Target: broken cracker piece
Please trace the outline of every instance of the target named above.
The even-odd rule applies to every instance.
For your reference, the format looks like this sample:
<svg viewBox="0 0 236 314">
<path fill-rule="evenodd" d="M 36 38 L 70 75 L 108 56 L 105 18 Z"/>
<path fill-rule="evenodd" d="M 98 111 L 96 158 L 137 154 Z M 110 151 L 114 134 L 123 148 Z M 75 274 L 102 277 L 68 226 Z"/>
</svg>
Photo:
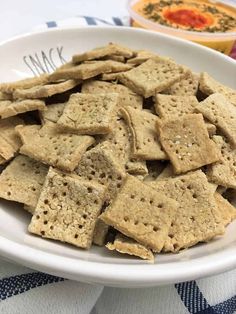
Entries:
<svg viewBox="0 0 236 314">
<path fill-rule="evenodd" d="M 157 192 L 137 179 L 128 175 L 124 183 L 116 197 L 104 213 L 99 216 L 104 222 L 118 230 L 122 233 L 156 252 L 160 252 L 162 249 L 167 238 L 171 222 L 178 207 L 178 203 L 172 200 L 162 193 Z"/>
<path fill-rule="evenodd" d="M 22 203 L 30 207 L 36 207 L 37 202 L 46 176 L 48 171 L 48 167 L 26 156 L 19 155 L 12 161 L 0 175 L 0 197 L 5 199 Z"/>
<path fill-rule="evenodd" d="M 201 114 L 188 114 L 180 118 L 171 120 L 165 120 L 161 123 L 159 120 L 158 127 L 160 135 L 160 141 L 174 168 L 175 173 L 178 174 L 199 168 L 205 165 L 213 163 L 219 160 L 220 156 L 220 152 L 215 143 L 210 138 L 205 124 Z"/>
<path fill-rule="evenodd" d="M 218 209 L 222 217 L 223 223 L 225 226 L 232 222 L 235 218 L 236 220 L 236 208 L 228 202 L 229 201 L 222 196 L 222 195 L 217 192 L 216 191 L 214 195 L 217 205 L 218 205 Z"/>
<path fill-rule="evenodd" d="M 30 232 L 44 237 L 69 243 L 79 247 L 88 249 L 91 246 L 96 220 L 100 212 L 103 203 L 105 190 L 104 187 L 96 183 L 83 180 L 76 176 L 69 176 L 50 168 L 47 176 L 36 208 L 30 224 L 28 228 Z"/>
<path fill-rule="evenodd" d="M 149 59 L 153 57 L 157 56 L 157 55 L 150 51 L 146 50 L 140 50 L 136 52 L 136 56 L 127 60 L 127 63 L 131 64 L 136 66 L 141 64 L 145 62 Z"/>
<path fill-rule="evenodd" d="M 40 112 L 40 117 L 43 123 L 46 123 L 46 121 L 50 121 L 56 123 L 61 116 L 63 112 L 65 105 L 65 103 L 57 103 L 55 104 L 51 104 L 47 106 L 47 110 Z"/>
</svg>

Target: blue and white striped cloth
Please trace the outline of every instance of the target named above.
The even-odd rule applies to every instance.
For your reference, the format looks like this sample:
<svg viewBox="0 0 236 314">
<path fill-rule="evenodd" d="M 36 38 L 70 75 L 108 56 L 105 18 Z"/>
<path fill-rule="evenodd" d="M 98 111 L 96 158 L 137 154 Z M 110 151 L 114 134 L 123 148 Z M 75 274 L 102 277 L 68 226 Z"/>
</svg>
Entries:
<svg viewBox="0 0 236 314">
<path fill-rule="evenodd" d="M 89 314 L 119 314 L 123 313 L 134 314 L 185 314 L 189 313 L 194 314 L 231 314 L 236 313 L 236 270 L 208 278 L 161 287 L 140 289 L 125 289 L 104 287 L 100 285 L 95 285 L 80 283 L 43 273 L 38 272 L 12 263 L 4 260 L 0 259 L 0 314 L 26 314 L 30 313 L 39 314 L 45 313 L 56 314 L 74 313 Z M 50 21 L 36 28 L 36 30 L 55 27 L 65 27 L 89 25 L 129 25 L 129 18 L 111 17 L 113 18 L 104 19 L 87 16 L 79 16 L 62 21 Z"/>
</svg>

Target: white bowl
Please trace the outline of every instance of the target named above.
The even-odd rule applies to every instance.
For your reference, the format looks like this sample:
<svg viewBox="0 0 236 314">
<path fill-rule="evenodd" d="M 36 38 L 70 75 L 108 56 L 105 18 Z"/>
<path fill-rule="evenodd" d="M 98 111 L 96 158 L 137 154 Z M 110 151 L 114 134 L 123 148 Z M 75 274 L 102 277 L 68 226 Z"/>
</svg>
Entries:
<svg viewBox="0 0 236 314">
<path fill-rule="evenodd" d="M 157 255 L 155 264 L 150 264 L 144 261 L 112 253 L 105 248 L 95 247 L 88 251 L 54 241 L 44 239 L 31 235 L 27 231 L 27 226 L 30 220 L 30 215 L 23 210 L 20 205 L 1 200 L 0 205 L 0 254 L 4 257 L 32 268 L 52 274 L 75 280 L 121 287 L 138 287 L 153 286 L 189 280 L 220 273 L 236 267 L 236 221 L 227 227 L 226 233 L 222 238 L 218 238 L 209 243 L 199 245 L 177 254 L 169 254 Z M 77 29 L 57 29 L 39 33 L 29 34 L 0 44 L 0 58 L 1 62 L 0 75 L 0 81 L 16 80 L 31 75 L 38 68 L 50 68 L 52 64 L 61 65 L 60 52 L 67 61 L 75 53 L 106 44 L 111 41 L 120 43 L 136 49 L 147 49 L 162 55 L 173 57 L 176 61 L 191 67 L 195 72 L 206 71 L 222 82 L 236 88 L 236 62 L 222 54 L 199 45 L 179 39 L 149 31 L 128 28 L 104 27 L 88 27 Z"/>
</svg>

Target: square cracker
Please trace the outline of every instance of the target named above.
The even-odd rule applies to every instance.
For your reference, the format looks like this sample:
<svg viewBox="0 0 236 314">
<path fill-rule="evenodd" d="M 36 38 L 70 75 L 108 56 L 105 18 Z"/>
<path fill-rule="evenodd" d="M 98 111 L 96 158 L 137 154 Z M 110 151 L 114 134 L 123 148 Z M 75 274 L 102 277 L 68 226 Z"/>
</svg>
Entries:
<svg viewBox="0 0 236 314">
<path fill-rule="evenodd" d="M 16 99 L 30 99 L 45 98 L 58 94 L 62 93 L 71 89 L 78 85 L 81 81 L 72 80 L 68 80 L 66 81 L 52 84 L 40 85 L 25 89 L 16 89 L 13 93 L 13 98 Z"/>
<path fill-rule="evenodd" d="M 119 95 L 120 102 L 120 106 L 125 106 L 123 107 L 129 106 L 133 107 L 137 109 L 142 109 L 143 99 L 140 95 L 138 95 L 124 85 L 106 82 L 97 81 L 95 80 L 96 81 L 91 81 L 85 82 L 82 86 L 81 92 L 84 93 L 100 94 L 103 93 L 118 93 Z"/>
<path fill-rule="evenodd" d="M 84 248 L 88 248 L 91 246 L 96 220 L 101 210 L 105 191 L 104 187 L 98 184 L 83 180 L 74 175 L 75 176 L 69 176 L 50 168 L 49 172 L 47 176 L 35 211 L 28 229 L 32 233 L 34 233 L 43 237 L 70 243 L 76 246 Z"/>
<path fill-rule="evenodd" d="M 158 127 L 160 135 L 160 141 L 165 151 L 169 157 L 174 169 L 177 174 L 196 169 L 208 164 L 218 161 L 220 157 L 220 152 L 214 142 L 209 137 L 207 129 L 201 114 L 188 114 L 181 118 L 160 122 Z"/>
<path fill-rule="evenodd" d="M 156 160 L 167 159 L 167 156 L 161 147 L 156 129 L 156 125 L 158 117 L 150 113 L 143 110 L 137 110 L 131 107 L 121 108 L 121 112 L 127 123 L 130 129 L 132 136 L 132 157 L 140 159 L 151 160 Z"/>
<path fill-rule="evenodd" d="M 38 110 L 42 111 L 46 109 L 46 107 L 44 101 L 35 99 L 36 100 L 26 99 L 28 100 L 10 101 L 8 100 L 4 101 L 0 101 L 0 119 L 2 119 L 18 115 L 18 114 L 23 113 L 30 111 Z"/>
<path fill-rule="evenodd" d="M 0 197 L 5 199 L 22 203 L 30 207 L 35 208 L 45 179 L 48 171 L 48 167 L 26 156 L 19 155 L 7 166 L 0 176 Z"/>
<path fill-rule="evenodd" d="M 69 64 L 66 66 L 59 68 L 49 76 L 50 81 L 54 81 L 62 79 L 81 79 L 83 80 L 88 79 L 94 77 L 103 73 L 120 72 L 129 70 L 131 67 L 130 65 L 115 61 L 111 60 L 106 60 L 102 61 L 97 61 L 85 63 L 77 65 Z"/>
<path fill-rule="evenodd" d="M 137 67 L 120 75 L 120 81 L 125 85 L 130 88 L 135 92 L 145 97 L 145 98 L 156 95 L 154 93 L 160 92 L 166 89 L 172 85 L 172 84 L 181 79 L 188 73 L 185 67 L 178 65 L 169 59 L 165 58 L 155 57 L 148 60 Z"/>
<path fill-rule="evenodd" d="M 153 189 L 132 176 L 128 176 L 116 197 L 106 211 L 99 216 L 107 224 L 112 226 L 120 232 L 144 245 L 148 248 L 152 249 L 156 252 L 160 252 L 162 249 L 167 238 L 171 222 L 178 206 L 178 203 L 170 199 L 163 192 L 157 192 Z"/>
<path fill-rule="evenodd" d="M 162 93 L 166 94 L 180 96 L 194 96 L 197 94 L 199 82 L 199 75 L 189 72 L 184 78 L 175 83 Z"/>
<path fill-rule="evenodd" d="M 204 117 L 217 126 L 228 139 L 232 142 L 235 147 L 236 145 L 236 107 L 227 100 L 223 95 L 217 93 L 213 94 L 200 103 L 196 108 L 197 111 L 203 114 Z"/>
<path fill-rule="evenodd" d="M 76 167 L 75 171 L 81 178 L 85 178 L 87 180 L 92 180 L 96 181 L 101 184 L 107 186 L 106 199 L 108 202 L 114 197 L 121 186 L 122 182 L 126 175 L 122 168 L 113 155 L 113 153 L 100 145 L 98 145 L 86 152 L 82 157 L 77 168 Z"/>
<path fill-rule="evenodd" d="M 156 94 L 155 99 L 155 109 L 157 113 L 160 117 L 164 119 L 180 117 L 184 115 L 185 114 L 194 113 L 195 108 L 198 104 L 198 99 L 194 96 L 182 96 L 168 95 Z"/>
<path fill-rule="evenodd" d="M 74 63 L 78 63 L 84 61 L 98 59 L 111 56 L 121 56 L 127 58 L 132 58 L 134 54 L 133 50 L 132 50 L 128 48 L 117 44 L 109 43 L 109 44 L 103 47 L 98 47 L 94 49 L 84 53 L 75 55 L 73 56 L 72 61 Z"/>
<path fill-rule="evenodd" d="M 232 147 L 228 141 L 224 138 L 220 136 L 213 136 L 213 140 L 216 144 L 216 145 L 221 152 L 221 156 L 219 161 L 207 167 L 207 176 L 209 180 L 219 185 L 226 187 L 236 188 L 236 149 Z"/>
<path fill-rule="evenodd" d="M 143 259 L 150 260 L 154 263 L 154 257 L 152 251 L 144 246 L 133 240 L 119 233 L 116 237 L 113 243 L 107 243 L 106 246 L 109 250 L 114 250 L 120 253 L 125 254 L 131 255 L 139 257 Z"/>
<path fill-rule="evenodd" d="M 23 143 L 23 145 L 20 150 L 20 154 L 21 153 L 44 163 L 58 168 L 67 171 L 73 171 L 78 164 L 82 156 L 88 147 L 94 143 L 94 139 L 89 136 L 84 136 L 67 133 L 60 132 L 56 124 L 49 121 L 41 128 L 38 125 L 26 126 L 25 127 L 21 126 L 15 127 L 20 136 Z"/>
<path fill-rule="evenodd" d="M 232 104 L 236 106 L 236 90 L 232 89 L 229 87 L 222 84 L 211 77 L 208 73 L 204 72 L 202 72 L 200 76 L 200 83 L 199 88 L 204 94 L 209 95 L 216 93 L 219 93 L 226 97 Z"/>
<path fill-rule="evenodd" d="M 229 201 L 223 197 L 220 193 L 216 192 L 215 192 L 214 196 L 217 204 L 218 205 L 218 209 L 222 218 L 223 223 L 225 226 L 232 222 L 235 218 L 236 220 L 236 208 L 232 205 L 231 205 Z"/>
<path fill-rule="evenodd" d="M 147 174 L 146 162 L 141 160 L 133 160 L 131 157 L 131 140 L 128 127 L 123 119 L 119 117 L 114 123 L 112 132 L 106 135 L 101 139 L 101 143 L 103 147 L 105 147 L 112 152 L 113 156 L 124 170 L 131 174 Z"/>
<path fill-rule="evenodd" d="M 66 103 L 58 103 L 54 104 L 51 104 L 47 106 L 47 110 L 40 112 L 40 116 L 42 123 L 46 123 L 46 121 L 50 121 L 56 123 L 61 116 L 62 114 Z"/>
<path fill-rule="evenodd" d="M 224 225 L 222 221 L 222 217 L 219 213 L 217 204 L 214 197 L 214 192 L 205 175 L 201 170 L 199 170 L 194 172 L 174 178 L 168 178 L 165 180 L 153 182 L 151 186 L 157 191 L 163 193 L 178 202 L 179 206 L 174 217 L 173 218 L 167 239 L 164 246 L 163 251 L 168 252 L 176 252 L 184 248 L 190 247 L 200 242 L 207 241 L 218 235 L 222 234 L 224 231 Z"/>
<path fill-rule="evenodd" d="M 95 95 L 90 94 L 77 93 L 71 95 L 70 98 L 65 107 L 62 115 L 59 119 L 57 123 L 62 127 L 78 134 L 104 134 L 108 133 L 112 130 L 113 120 L 113 114 L 118 105 L 119 97 L 120 96 L 116 93 L 97 94 Z"/>
<path fill-rule="evenodd" d="M 24 124 L 23 120 L 17 117 L 11 117 L 6 119 L 0 120 L 0 143 L 1 141 L 0 148 L 0 156 L 4 158 L 6 161 L 13 157 L 18 151 L 22 144 L 20 139 L 18 136 L 16 130 L 15 132 L 15 127 L 20 124 Z"/>
</svg>

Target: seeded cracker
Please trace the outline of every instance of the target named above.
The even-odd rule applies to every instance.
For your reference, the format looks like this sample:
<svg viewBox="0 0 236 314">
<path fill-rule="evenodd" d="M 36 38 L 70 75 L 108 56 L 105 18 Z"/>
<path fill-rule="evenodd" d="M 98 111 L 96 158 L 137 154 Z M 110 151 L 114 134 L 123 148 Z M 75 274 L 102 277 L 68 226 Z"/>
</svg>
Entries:
<svg viewBox="0 0 236 314">
<path fill-rule="evenodd" d="M 104 148 L 100 145 L 98 145 L 91 149 L 84 154 L 81 159 L 78 166 L 75 170 L 78 175 L 82 178 L 89 180 L 93 180 L 107 187 L 106 198 L 108 201 L 114 197 L 121 186 L 122 182 L 126 175 L 123 170 L 117 162 L 112 153 L 108 150 Z"/>
<path fill-rule="evenodd" d="M 73 171 L 78 164 L 82 156 L 89 146 L 94 143 L 94 139 L 89 136 L 84 136 L 66 133 L 61 133 L 56 125 L 49 121 L 40 129 L 40 127 L 35 125 L 29 126 L 19 126 L 16 128 L 21 138 L 23 145 L 20 150 L 20 154 L 21 153 L 44 163 L 58 168 L 62 170 L 69 171 Z"/>
<path fill-rule="evenodd" d="M 133 240 L 121 234 L 118 234 L 115 239 L 114 243 L 109 243 L 105 246 L 110 250 L 115 250 L 120 253 L 125 254 L 137 256 L 143 259 L 150 260 L 154 263 L 154 257 L 152 251 L 148 249 L 144 246 Z"/>
<path fill-rule="evenodd" d="M 127 107 L 121 109 L 122 114 L 125 119 L 126 120 L 131 131 L 133 144 L 132 149 L 132 156 L 135 158 L 150 160 L 161 159 L 168 159 L 161 147 L 156 130 L 156 124 L 158 119 L 157 116 L 143 110 L 136 110 L 131 107 Z"/>
<path fill-rule="evenodd" d="M 214 192 L 205 175 L 202 171 L 199 170 L 188 174 L 160 181 L 153 182 L 152 186 L 157 192 L 162 192 L 179 203 L 179 207 L 171 223 L 171 227 L 169 230 L 168 238 L 165 244 L 163 251 L 168 252 L 176 252 L 184 248 L 190 247 L 199 242 L 207 241 L 218 235 L 222 234 L 224 231 L 224 226 L 222 222 L 222 218 L 218 211 L 218 207 L 215 201 Z"/>
<path fill-rule="evenodd" d="M 101 210 L 105 190 L 103 186 L 88 181 L 82 180 L 76 176 L 69 176 L 52 169 L 50 169 L 48 174 L 34 214 L 28 229 L 32 233 L 38 234 L 44 237 L 69 243 L 87 249 L 91 246 L 94 229 L 96 220 Z"/>
<path fill-rule="evenodd" d="M 189 71 L 189 72 L 186 76 L 186 77 L 175 83 L 162 93 L 166 94 L 180 96 L 194 96 L 197 94 L 199 82 L 199 76 Z"/>
<path fill-rule="evenodd" d="M 96 48 L 90 51 L 86 52 L 82 54 L 74 55 L 72 59 L 73 63 L 77 63 L 88 60 L 100 59 L 100 58 L 113 56 L 115 55 L 122 56 L 126 58 L 130 58 L 133 57 L 134 53 L 131 49 L 122 46 L 117 44 L 110 43 L 107 46 Z"/>
<path fill-rule="evenodd" d="M 19 202 L 31 207 L 35 208 L 46 176 L 47 175 L 48 167 L 26 156 L 19 155 L 7 166 L 0 176 L 0 197 L 9 200 Z"/>
<path fill-rule="evenodd" d="M 195 107 L 199 104 L 197 98 L 194 96 L 178 96 L 157 94 L 155 98 L 155 109 L 160 118 L 168 119 L 169 118 L 175 118 L 180 117 L 186 114 L 194 113 Z"/>
<path fill-rule="evenodd" d="M 57 104 L 52 104 L 47 106 L 47 110 L 40 112 L 40 117 L 42 121 L 42 123 L 47 123 L 45 122 L 50 121 L 56 123 L 61 116 L 63 112 L 65 105 L 65 103 L 55 103 Z"/>
<path fill-rule="evenodd" d="M 13 98 L 16 99 L 29 99 L 42 98 L 46 98 L 56 94 L 59 94 L 69 90 L 73 88 L 81 82 L 74 80 L 68 80 L 66 81 L 55 84 L 49 84 L 40 86 L 36 86 L 26 89 L 16 89 L 13 94 Z"/>
<path fill-rule="evenodd" d="M 188 114 L 190 115 L 185 115 L 181 118 L 170 120 L 166 120 L 158 127 L 160 134 L 160 141 L 165 151 L 169 157 L 174 168 L 174 172 L 178 174 L 202 167 L 203 166 L 218 161 L 220 157 L 220 152 L 214 142 L 209 137 L 202 115 L 198 114 Z"/>
<path fill-rule="evenodd" d="M 120 84 L 116 84 L 107 82 L 95 81 L 90 81 L 86 82 L 82 85 L 82 89 L 81 92 L 84 93 L 100 94 L 103 93 L 118 93 L 119 95 L 119 100 L 120 98 L 119 104 L 124 107 L 129 106 L 133 107 L 137 109 L 142 109 L 143 100 L 141 96 L 138 95 L 128 88 L 127 87 Z"/>
<path fill-rule="evenodd" d="M 168 198 L 165 194 L 157 192 L 137 179 L 131 176 L 128 176 L 116 197 L 108 208 L 100 217 L 104 222 L 112 226 L 120 232 L 144 245 L 148 248 L 152 249 L 156 252 L 160 252 L 162 249 L 167 237 L 171 222 L 178 206 L 178 203 Z"/>
<path fill-rule="evenodd" d="M 222 217 L 223 223 L 225 226 L 232 222 L 235 218 L 236 220 L 236 208 L 229 203 L 227 199 L 226 199 L 220 194 L 216 192 L 214 195 L 216 202 L 218 206 L 218 209 Z"/>
<path fill-rule="evenodd" d="M 43 101 L 39 100 L 32 100 L 28 99 L 30 100 L 12 101 L 0 101 L 0 119 L 9 118 L 7 117 L 15 116 L 18 114 L 30 111 L 39 110 L 43 111 L 44 110 L 46 109 L 45 103 Z"/>
<path fill-rule="evenodd" d="M 204 117 L 217 126 L 225 135 L 232 143 L 236 147 L 236 107 L 232 104 L 222 95 L 217 93 L 211 95 L 199 104 L 196 109 L 197 111 L 202 113 Z"/>
<path fill-rule="evenodd" d="M 215 93 L 219 93 L 226 97 L 233 105 L 236 105 L 236 90 L 230 88 L 218 82 L 211 77 L 208 73 L 204 72 L 200 74 L 200 85 L 199 87 L 201 91 L 207 95 L 210 95 Z"/>
<path fill-rule="evenodd" d="M 226 139 L 220 136 L 215 136 L 214 135 L 213 140 L 216 144 L 218 148 L 221 152 L 221 156 L 219 161 L 207 167 L 207 176 L 210 181 L 214 182 L 219 185 L 226 187 L 236 188 L 236 148 L 235 150 Z"/>
<path fill-rule="evenodd" d="M 154 57 L 145 62 L 139 66 L 135 68 L 120 75 L 120 81 L 125 85 L 130 88 L 135 92 L 147 98 L 151 96 L 154 96 L 157 92 L 161 92 L 169 87 L 174 83 L 183 78 L 187 74 L 187 70 L 185 67 L 178 65 L 169 59 L 166 58 Z"/>
<path fill-rule="evenodd" d="M 119 95 L 115 93 L 99 94 L 95 95 L 89 94 L 75 93 L 77 94 L 72 94 L 68 102 L 65 107 L 62 115 L 59 119 L 57 123 L 62 127 L 78 134 L 105 134 L 111 132 L 113 124 L 113 114 L 115 110 L 118 105 Z"/>
</svg>

